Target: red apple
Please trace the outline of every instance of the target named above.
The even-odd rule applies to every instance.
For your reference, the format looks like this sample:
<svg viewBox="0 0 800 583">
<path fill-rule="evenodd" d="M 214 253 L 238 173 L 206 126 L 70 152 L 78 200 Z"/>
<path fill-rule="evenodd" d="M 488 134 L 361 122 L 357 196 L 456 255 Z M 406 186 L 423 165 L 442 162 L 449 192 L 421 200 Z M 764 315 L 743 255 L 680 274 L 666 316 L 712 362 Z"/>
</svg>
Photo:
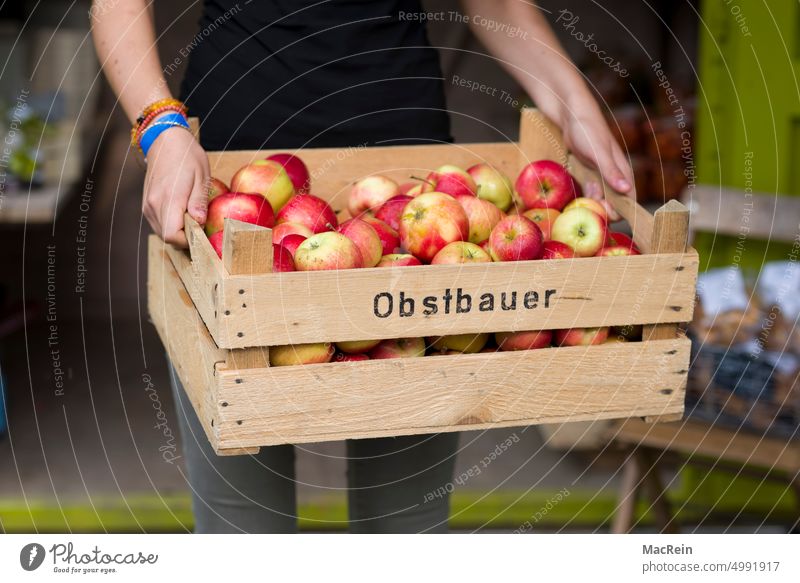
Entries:
<svg viewBox="0 0 800 583">
<path fill-rule="evenodd" d="M 535 208 L 524 211 L 523 215 L 537 224 L 541 230 L 545 241 L 551 240 L 552 225 L 556 218 L 561 214 L 558 210 L 550 208 Z"/>
<path fill-rule="evenodd" d="M 304 162 L 300 158 L 289 153 L 278 153 L 270 156 L 265 159 L 275 161 L 284 167 L 296 191 L 301 194 L 308 193 L 310 189 L 310 177 L 308 169 Z"/>
<path fill-rule="evenodd" d="M 307 238 L 314 234 L 308 227 L 300 223 L 284 222 L 273 227 L 272 234 L 272 238 L 273 244 L 281 244 L 285 237 L 291 234 L 301 235 L 303 238 Z"/>
<path fill-rule="evenodd" d="M 383 340 L 374 348 L 369 353 L 370 359 L 385 359 L 398 358 L 421 357 L 425 355 L 425 342 L 423 338 L 404 338 L 400 339 Z"/>
<path fill-rule="evenodd" d="M 274 218 L 273 209 L 265 198 L 256 194 L 245 194 L 233 192 L 229 192 L 217 196 L 209 202 L 205 227 L 206 234 L 210 236 L 224 227 L 224 219 L 229 218 L 270 228 L 274 225 Z"/>
<path fill-rule="evenodd" d="M 467 169 L 467 173 L 472 177 L 476 184 L 477 188 L 477 197 L 483 200 L 490 202 L 502 211 L 506 211 L 511 205 L 513 200 L 513 192 L 510 180 L 506 175 L 488 164 L 484 163 L 474 165 Z"/>
<path fill-rule="evenodd" d="M 491 256 L 479 246 L 473 243 L 461 241 L 457 241 L 447 245 L 435 255 L 430 264 L 452 264 L 475 263 L 483 263 L 492 262 Z"/>
<path fill-rule="evenodd" d="M 605 342 L 608 337 L 609 331 L 608 327 L 600 328 L 580 328 L 556 330 L 554 342 L 555 346 L 584 346 L 601 344 Z"/>
<path fill-rule="evenodd" d="M 600 202 L 591 198 L 581 197 L 582 198 L 577 198 L 570 202 L 563 210 L 565 212 L 577 208 L 586 208 L 593 211 L 602 217 L 606 222 L 608 218 L 605 206 Z"/>
<path fill-rule="evenodd" d="M 416 185 L 403 194 L 406 194 L 412 197 L 415 197 L 427 192 L 434 192 L 434 188 L 433 185 L 421 179 Z"/>
<path fill-rule="evenodd" d="M 627 247 L 618 245 L 607 247 L 601 248 L 596 254 L 596 256 L 622 256 L 641 255 L 638 251 L 632 248 Z"/>
<path fill-rule="evenodd" d="M 406 205 L 413 197 L 406 195 L 397 195 L 384 202 L 379 208 L 375 210 L 374 216 L 387 224 L 396 231 L 399 230 L 401 216 Z"/>
<path fill-rule="evenodd" d="M 384 176 L 378 175 L 373 175 L 362 179 L 355 183 L 351 191 L 348 201 L 348 209 L 351 216 L 356 217 L 365 212 L 372 212 L 389 199 L 399 194 L 399 188 L 396 182 Z"/>
<path fill-rule="evenodd" d="M 220 230 L 208 237 L 208 238 L 213 248 L 219 257 L 222 259 L 224 230 Z"/>
<path fill-rule="evenodd" d="M 387 255 L 395 253 L 400 250 L 400 239 L 397 231 L 384 222 L 370 215 L 364 214 L 359 218 L 372 226 L 380 238 L 383 250 L 382 255 Z"/>
<path fill-rule="evenodd" d="M 403 248 L 423 262 L 430 262 L 437 253 L 451 242 L 467 240 L 469 233 L 469 223 L 466 213 L 456 199 L 446 194 L 438 192 L 429 192 L 416 197 L 407 204 L 402 215 L 399 231 Z"/>
<path fill-rule="evenodd" d="M 208 197 L 209 201 L 218 196 L 225 193 L 230 192 L 230 188 L 226 184 L 220 180 L 216 178 L 212 177 L 209 182 L 208 189 Z"/>
<path fill-rule="evenodd" d="M 269 347 L 269 357 L 270 365 L 275 367 L 324 363 L 330 362 L 334 353 L 334 346 L 330 343 L 311 343 L 307 344 L 276 346 Z"/>
<path fill-rule="evenodd" d="M 338 224 L 336 214 L 327 202 L 320 198 L 310 194 L 299 194 L 292 197 L 285 205 L 277 215 L 276 220 L 277 225 L 290 222 L 302 224 L 316 234 L 321 232 L 335 229 Z"/>
<path fill-rule="evenodd" d="M 481 351 L 487 343 L 489 337 L 489 333 L 481 333 L 477 334 L 463 334 L 442 336 L 429 339 L 432 348 L 440 352 L 445 352 L 454 351 L 457 353 L 476 353 Z"/>
<path fill-rule="evenodd" d="M 473 178 L 463 169 L 453 165 L 444 165 L 429 174 L 425 181 L 430 183 L 435 192 L 441 192 L 455 197 L 459 195 L 468 195 L 475 196 L 477 191 L 477 186 Z"/>
<path fill-rule="evenodd" d="M 471 195 L 461 195 L 456 197 L 457 200 L 464 210 L 467 216 L 469 223 L 469 235 L 468 239 L 471 243 L 480 244 L 488 239 L 492 230 L 500 220 L 504 218 L 505 214 L 496 206 L 490 202 Z"/>
<path fill-rule="evenodd" d="M 608 231 L 605 245 L 606 247 L 621 246 L 627 247 L 635 250 L 639 253 L 639 250 L 632 238 L 626 234 L 620 232 Z"/>
<path fill-rule="evenodd" d="M 421 261 L 412 255 L 408 254 L 387 254 L 382 257 L 380 261 L 375 267 L 390 267 L 413 266 L 423 265 Z"/>
<path fill-rule="evenodd" d="M 558 241 L 546 241 L 544 244 L 544 249 L 541 259 L 563 259 L 575 257 L 574 251 L 566 244 Z"/>
<path fill-rule="evenodd" d="M 345 236 L 340 233 L 329 231 L 313 235 L 301 243 L 295 252 L 294 260 L 296 271 L 306 271 L 329 270 L 358 268 L 363 267 L 363 260 L 356 244 Z"/>
<path fill-rule="evenodd" d="M 347 354 L 340 352 L 336 352 L 333 358 L 333 362 L 353 362 L 369 360 L 369 356 L 366 354 Z"/>
<path fill-rule="evenodd" d="M 551 235 L 552 240 L 568 244 L 579 258 L 595 255 L 605 244 L 607 227 L 604 218 L 588 208 L 578 207 L 563 212 L 554 222 Z"/>
<path fill-rule="evenodd" d="M 538 259 L 542 256 L 544 242 L 541 230 L 532 220 L 520 215 L 513 215 L 505 218 L 498 223 L 493 230 L 489 239 L 490 253 L 494 261 L 517 261 Z"/>
<path fill-rule="evenodd" d="M 417 182 L 407 182 L 400 184 L 398 188 L 399 194 L 406 195 L 411 190 L 417 186 Z"/>
<path fill-rule="evenodd" d="M 290 272 L 295 271 L 294 263 L 292 254 L 289 249 L 282 245 L 273 245 L 273 272 Z"/>
<path fill-rule="evenodd" d="M 495 333 L 495 339 L 500 351 L 511 351 L 537 349 L 549 347 L 553 336 L 553 332 L 549 330 L 544 330 L 540 331 L 500 332 Z"/>
<path fill-rule="evenodd" d="M 349 354 L 366 353 L 379 344 L 381 341 L 379 338 L 374 340 L 365 340 L 353 341 L 337 342 L 336 345 L 341 352 Z"/>
<path fill-rule="evenodd" d="M 573 199 L 575 195 L 572 178 L 564 166 L 552 160 L 539 160 L 529 163 L 520 173 L 515 184 L 515 190 L 523 202 L 526 208 L 553 208 L 557 210 L 563 209 L 568 202 Z"/>
<path fill-rule="evenodd" d="M 291 253 L 294 258 L 297 248 L 308 238 L 298 234 L 289 234 L 284 237 L 279 244 L 285 248 Z"/>
<path fill-rule="evenodd" d="M 237 192 L 259 194 L 267 199 L 275 212 L 279 212 L 286 203 L 294 194 L 294 186 L 286 171 L 280 163 L 270 160 L 258 160 L 238 170 L 231 180 L 231 190 Z"/>
<path fill-rule="evenodd" d="M 361 254 L 363 261 L 363 267 L 374 267 L 381 260 L 383 253 L 383 247 L 379 235 L 371 225 L 361 219 L 353 218 L 345 222 L 338 228 L 338 232 L 344 235 L 355 243 Z"/>
</svg>

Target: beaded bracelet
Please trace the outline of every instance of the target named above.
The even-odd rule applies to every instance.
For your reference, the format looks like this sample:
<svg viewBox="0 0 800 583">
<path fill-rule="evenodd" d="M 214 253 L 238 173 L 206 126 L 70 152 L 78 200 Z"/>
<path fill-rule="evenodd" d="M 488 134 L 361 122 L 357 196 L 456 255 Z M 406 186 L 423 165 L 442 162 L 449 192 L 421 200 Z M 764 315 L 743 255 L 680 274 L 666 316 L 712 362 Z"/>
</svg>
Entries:
<svg viewBox="0 0 800 583">
<path fill-rule="evenodd" d="M 131 131 L 131 146 L 137 147 L 143 133 L 154 119 L 162 114 L 171 111 L 186 116 L 186 109 L 183 105 L 179 106 L 172 104 L 167 104 L 156 108 L 151 108 L 147 115 L 141 116 L 137 119 L 137 123 L 133 127 Z"/>
<path fill-rule="evenodd" d="M 179 113 L 171 113 L 160 118 L 149 126 L 142 132 L 138 145 L 146 160 L 150 148 L 158 137 L 165 131 L 173 127 L 181 127 L 187 130 L 191 129 L 185 115 Z"/>
<path fill-rule="evenodd" d="M 181 101 L 171 98 L 165 98 L 152 103 L 145 108 L 137 119 L 137 125 L 141 126 L 145 118 L 158 109 L 166 107 L 175 109 L 181 113 L 186 114 L 186 106 Z"/>
</svg>

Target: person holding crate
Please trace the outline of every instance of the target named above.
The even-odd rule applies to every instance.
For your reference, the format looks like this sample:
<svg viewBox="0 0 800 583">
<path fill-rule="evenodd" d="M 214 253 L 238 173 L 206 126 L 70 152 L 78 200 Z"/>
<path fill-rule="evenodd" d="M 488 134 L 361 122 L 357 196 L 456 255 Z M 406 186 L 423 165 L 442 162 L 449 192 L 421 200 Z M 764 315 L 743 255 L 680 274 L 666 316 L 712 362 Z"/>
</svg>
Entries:
<svg viewBox="0 0 800 583">
<path fill-rule="evenodd" d="M 255 0 L 245 3 L 228 0 L 205 0 L 200 32 L 179 54 L 189 61 L 179 100 L 170 95 L 158 57 L 152 12 L 148 0 L 95 1 L 91 13 L 95 44 L 105 72 L 133 126 L 132 138 L 147 162 L 142 211 L 155 232 L 167 242 L 185 247 L 184 212 L 204 224 L 210 173 L 206 150 L 370 146 L 452 142 L 438 56 L 427 40 L 424 21 L 447 13 L 424 13 L 418 0 Z M 597 168 L 608 185 L 623 194 L 631 191 L 632 171 L 581 75 L 570 62 L 542 14 L 534 5 L 516 0 L 463 0 L 458 22 L 468 22 L 476 35 L 533 99 L 540 110 L 561 127 L 568 147 L 583 161 Z M 348 441 L 347 446 L 350 529 L 356 532 L 446 532 L 458 433 Z M 173 393 L 181 411 L 180 425 L 193 500 L 197 532 L 293 532 L 297 529 L 293 445 L 265 447 L 255 456 L 217 457 L 211 448 L 173 369 Z M 200 142 L 188 131 L 187 111 L 203 120 Z M 584 194 L 601 199 L 603 191 L 597 183 Z M 513 23 L 522 34 L 509 35 L 501 23 Z"/>
</svg>

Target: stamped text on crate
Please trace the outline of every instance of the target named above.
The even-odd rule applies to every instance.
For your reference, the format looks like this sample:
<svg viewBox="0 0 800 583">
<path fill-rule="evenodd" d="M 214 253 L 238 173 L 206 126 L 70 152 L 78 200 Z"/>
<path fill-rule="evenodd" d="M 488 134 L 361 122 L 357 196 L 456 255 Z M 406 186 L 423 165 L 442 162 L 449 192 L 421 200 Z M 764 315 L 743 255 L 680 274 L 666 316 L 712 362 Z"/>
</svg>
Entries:
<svg viewBox="0 0 800 583">
<path fill-rule="evenodd" d="M 481 312 L 492 312 L 496 310 L 509 311 L 520 309 L 532 310 L 541 306 L 546 309 L 551 308 L 551 296 L 558 291 L 554 289 L 547 289 L 541 295 L 538 291 L 530 290 L 523 292 L 512 291 L 497 293 L 465 293 L 462 288 L 451 289 L 447 288 L 441 296 L 426 296 L 420 299 L 401 291 L 396 294 L 389 292 L 382 292 L 375 295 L 373 303 L 373 314 L 379 318 L 387 318 L 395 314 L 400 317 L 412 317 L 416 315 L 431 316 L 439 313 L 440 307 L 444 314 L 461 314 L 468 313 L 474 309 Z"/>
</svg>

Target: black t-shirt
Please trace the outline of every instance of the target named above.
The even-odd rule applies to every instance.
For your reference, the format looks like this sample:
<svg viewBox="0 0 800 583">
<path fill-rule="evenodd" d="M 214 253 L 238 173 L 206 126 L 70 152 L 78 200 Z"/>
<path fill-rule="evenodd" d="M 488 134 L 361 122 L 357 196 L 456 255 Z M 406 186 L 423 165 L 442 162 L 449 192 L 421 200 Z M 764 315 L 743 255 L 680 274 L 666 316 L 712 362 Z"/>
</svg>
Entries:
<svg viewBox="0 0 800 583">
<path fill-rule="evenodd" d="M 206 0 L 199 32 L 184 52 L 190 58 L 181 93 L 191 115 L 201 117 L 201 143 L 208 150 L 348 146 L 451 141 L 443 91 L 442 75 L 436 50 L 429 45 L 424 24 L 417 16 L 421 10 L 418 0 L 251 0 Z"/>
</svg>

